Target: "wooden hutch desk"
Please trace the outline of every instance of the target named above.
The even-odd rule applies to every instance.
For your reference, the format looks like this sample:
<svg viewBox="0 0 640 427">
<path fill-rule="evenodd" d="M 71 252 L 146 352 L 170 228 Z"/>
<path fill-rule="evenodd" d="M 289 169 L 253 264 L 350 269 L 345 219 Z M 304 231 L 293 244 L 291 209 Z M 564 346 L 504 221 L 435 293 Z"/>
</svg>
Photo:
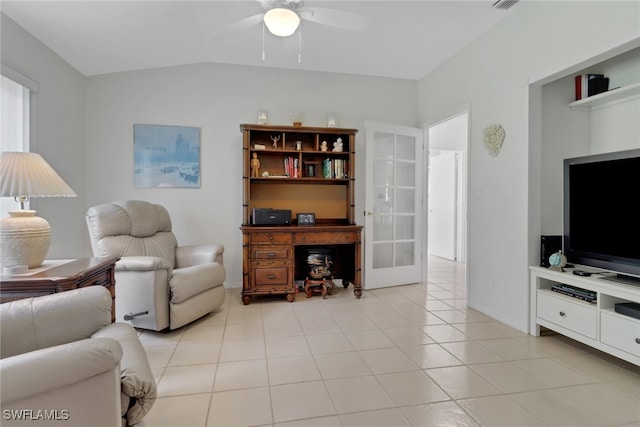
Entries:
<svg viewBox="0 0 640 427">
<path fill-rule="evenodd" d="M 362 294 L 361 271 L 361 232 L 363 227 L 355 224 L 354 204 L 355 182 L 355 136 L 358 129 L 241 124 L 240 128 L 243 134 L 243 222 L 241 228 L 243 236 L 243 283 L 242 300 L 244 304 L 249 304 L 253 296 L 284 293 L 289 301 L 294 301 L 296 289 L 295 281 L 306 279 L 308 271 L 307 256 L 309 249 L 330 249 L 333 266 L 332 277 L 341 279 L 344 287 L 353 284 L 355 297 L 360 298 Z M 291 210 L 292 225 L 256 225 L 252 216 L 254 209 Z M 297 225 L 296 216 L 301 213 L 314 213 L 316 225 Z"/>
<path fill-rule="evenodd" d="M 289 302 L 295 299 L 295 279 L 304 279 L 307 271 L 306 259 L 307 255 L 306 248 L 331 248 L 334 265 L 333 277 L 342 279 L 342 285 L 346 288 L 353 283 L 355 297 L 360 298 L 362 294 L 361 271 L 361 234 L 362 226 L 352 225 L 327 226 L 317 225 L 313 226 L 282 226 L 272 227 L 256 226 L 242 227 L 243 237 L 243 253 L 245 271 L 243 271 L 243 304 L 249 304 L 252 295 L 285 293 Z"/>
<path fill-rule="evenodd" d="M 0 277 L 0 303 L 33 297 L 47 295 L 93 285 L 104 286 L 109 290 L 112 296 L 112 321 L 115 321 L 115 264 L 120 258 L 79 258 L 70 260 L 45 260 L 42 266 L 30 270 L 26 273 Z"/>
</svg>

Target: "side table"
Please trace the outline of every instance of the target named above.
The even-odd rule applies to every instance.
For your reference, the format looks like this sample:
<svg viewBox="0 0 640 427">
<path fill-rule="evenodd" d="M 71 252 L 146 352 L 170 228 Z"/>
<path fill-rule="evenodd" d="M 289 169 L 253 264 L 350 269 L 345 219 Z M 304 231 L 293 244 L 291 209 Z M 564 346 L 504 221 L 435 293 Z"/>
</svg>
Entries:
<svg viewBox="0 0 640 427">
<path fill-rule="evenodd" d="M 109 290 L 112 296 L 112 321 L 115 321 L 115 264 L 120 258 L 98 258 L 92 257 L 66 260 L 45 260 L 42 266 L 30 270 L 25 273 L 0 277 L 0 303 L 51 294 L 94 285 L 103 286 Z"/>
</svg>

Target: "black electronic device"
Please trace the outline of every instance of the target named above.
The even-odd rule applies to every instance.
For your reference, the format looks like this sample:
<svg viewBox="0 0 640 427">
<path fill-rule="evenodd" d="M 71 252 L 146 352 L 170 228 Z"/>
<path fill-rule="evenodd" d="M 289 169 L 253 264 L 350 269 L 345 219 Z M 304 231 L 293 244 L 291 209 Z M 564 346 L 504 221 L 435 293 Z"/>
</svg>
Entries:
<svg viewBox="0 0 640 427">
<path fill-rule="evenodd" d="M 634 303 L 630 302 L 628 303 L 618 303 L 614 304 L 614 310 L 619 313 L 638 319 L 640 319 L 640 303 Z"/>
<path fill-rule="evenodd" d="M 266 208 L 254 208 L 252 220 L 253 220 L 253 225 L 263 225 L 267 226 L 282 225 L 291 225 L 291 210 L 274 209 Z"/>
<path fill-rule="evenodd" d="M 298 213 L 297 216 L 297 223 L 299 226 L 310 225 L 315 225 L 315 214 L 313 213 Z"/>
<path fill-rule="evenodd" d="M 640 149 L 628 150 L 568 159 L 564 160 L 563 252 L 570 263 L 605 269 L 621 275 L 635 276 L 635 280 L 640 280 L 640 227 L 637 208 L 640 178 Z"/>
<path fill-rule="evenodd" d="M 540 267 L 550 267 L 549 258 L 552 254 L 562 250 L 562 235 L 541 235 L 541 250 Z"/>
<path fill-rule="evenodd" d="M 592 274 L 593 273 L 582 270 L 574 270 L 571 272 L 575 275 L 583 277 L 588 277 L 592 275 Z"/>
</svg>

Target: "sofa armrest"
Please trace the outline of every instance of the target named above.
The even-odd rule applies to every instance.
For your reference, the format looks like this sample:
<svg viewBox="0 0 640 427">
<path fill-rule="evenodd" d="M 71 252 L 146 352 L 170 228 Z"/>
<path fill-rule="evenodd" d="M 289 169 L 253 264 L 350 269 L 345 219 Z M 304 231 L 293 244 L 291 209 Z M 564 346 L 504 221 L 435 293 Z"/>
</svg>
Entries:
<svg viewBox="0 0 640 427">
<path fill-rule="evenodd" d="M 115 271 L 142 271 L 167 270 L 172 270 L 173 267 L 169 261 L 161 257 L 149 256 L 127 256 L 122 258 L 115 264 Z"/>
<path fill-rule="evenodd" d="M 223 264 L 223 259 L 224 247 L 220 244 L 211 244 L 207 245 L 202 245 L 180 246 L 176 247 L 176 268 L 181 268 L 214 262 L 221 264 Z"/>
<path fill-rule="evenodd" d="M 122 415 L 126 415 L 129 426 L 138 423 L 151 408 L 155 402 L 157 394 L 157 386 L 150 367 L 146 353 L 140 341 L 136 331 L 132 326 L 126 323 L 115 323 L 107 326 L 94 334 L 92 338 L 111 338 L 119 342 L 122 348 L 121 372 L 122 394 L 128 397 L 126 404 L 122 409 Z"/>
<path fill-rule="evenodd" d="M 116 340 L 108 338 L 86 339 L 5 358 L 0 360 L 0 376 L 2 380 L 2 392 L 0 396 L 0 400 L 3 405 L 17 400 L 49 391 L 53 391 L 69 385 L 77 383 L 118 367 L 122 357 L 122 350 L 120 345 Z"/>
</svg>

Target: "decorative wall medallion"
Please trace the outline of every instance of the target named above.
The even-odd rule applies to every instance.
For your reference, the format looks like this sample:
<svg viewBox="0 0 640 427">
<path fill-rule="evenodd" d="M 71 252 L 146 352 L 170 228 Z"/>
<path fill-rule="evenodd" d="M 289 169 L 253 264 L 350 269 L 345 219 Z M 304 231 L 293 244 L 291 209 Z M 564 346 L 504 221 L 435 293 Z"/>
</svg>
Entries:
<svg viewBox="0 0 640 427">
<path fill-rule="evenodd" d="M 494 157 L 498 155 L 503 144 L 505 137 L 505 131 L 501 125 L 497 124 L 489 124 L 483 131 L 484 142 L 485 146 L 488 150 L 490 155 Z"/>
</svg>

